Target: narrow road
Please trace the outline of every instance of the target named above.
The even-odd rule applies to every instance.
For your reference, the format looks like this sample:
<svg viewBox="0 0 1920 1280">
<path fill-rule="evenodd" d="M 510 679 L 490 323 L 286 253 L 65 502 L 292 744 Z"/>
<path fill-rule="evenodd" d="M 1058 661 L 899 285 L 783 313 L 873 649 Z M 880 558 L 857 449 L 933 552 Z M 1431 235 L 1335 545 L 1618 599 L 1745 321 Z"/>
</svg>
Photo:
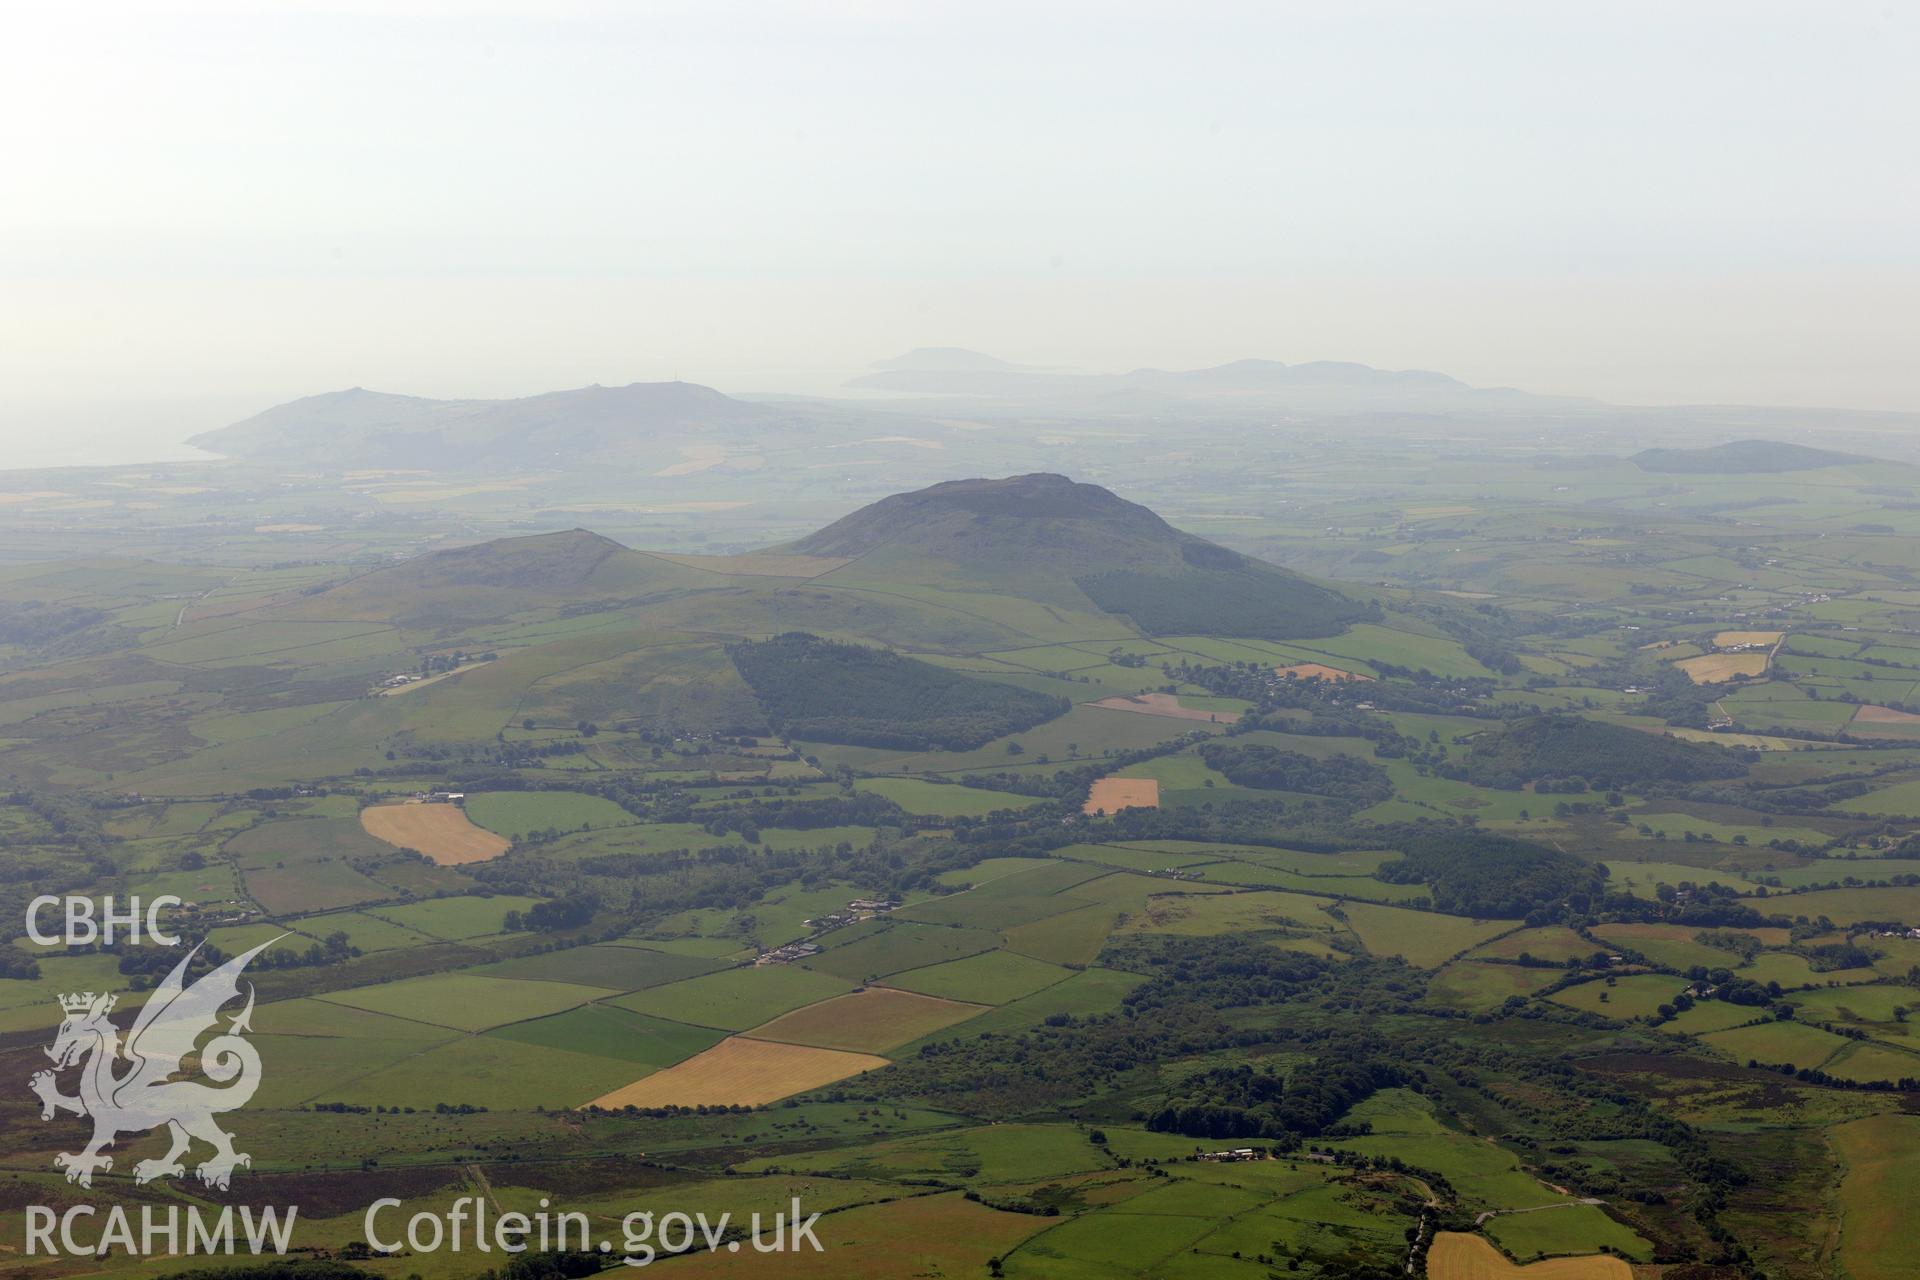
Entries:
<svg viewBox="0 0 1920 1280">
<path fill-rule="evenodd" d="M 1497 1216 L 1530 1213 L 1577 1206 L 1603 1206 L 1606 1202 L 1602 1199 L 1591 1197 L 1584 1197 L 1571 1201 L 1519 1209 L 1484 1211 L 1475 1218 L 1475 1225 L 1479 1226 Z"/>
</svg>

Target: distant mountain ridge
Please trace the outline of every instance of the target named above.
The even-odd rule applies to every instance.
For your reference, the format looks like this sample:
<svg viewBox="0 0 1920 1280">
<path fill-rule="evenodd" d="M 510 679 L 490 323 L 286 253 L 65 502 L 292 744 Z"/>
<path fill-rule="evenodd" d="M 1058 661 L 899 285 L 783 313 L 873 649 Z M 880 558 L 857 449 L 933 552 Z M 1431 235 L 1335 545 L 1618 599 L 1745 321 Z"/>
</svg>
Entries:
<svg viewBox="0 0 1920 1280">
<path fill-rule="evenodd" d="M 735 399 L 709 387 L 684 381 L 605 387 L 597 385 L 508 400 L 437 400 L 355 388 L 307 397 L 271 408 L 246 420 L 192 437 L 189 444 L 233 458 L 378 466 L 427 466 L 447 470 L 490 465 L 552 465 L 595 458 L 627 458 L 653 451 L 667 464 L 682 444 L 709 444 L 794 420 L 780 410 Z"/>
<path fill-rule="evenodd" d="M 1744 474 L 1779 473 L 1874 462 L 1873 458 L 1787 442 L 1749 439 L 1703 448 L 1653 448 L 1634 455 L 1628 460 L 1648 472 Z"/>
<path fill-rule="evenodd" d="M 1445 374 L 1422 370 L 1385 370 L 1354 362 L 1316 361 L 1293 365 L 1269 359 L 1243 359 L 1212 367 L 1186 370 L 1143 368 L 1120 374 L 1078 373 L 1018 366 L 981 353 L 948 349 L 923 349 L 876 365 L 878 371 L 855 378 L 847 385 L 860 390 L 1014 400 L 1123 408 L 1131 403 L 1145 411 L 1192 402 L 1320 412 L 1425 411 L 1589 405 L 1595 402 L 1577 398 L 1539 396 L 1509 388 L 1478 388 Z"/>
</svg>

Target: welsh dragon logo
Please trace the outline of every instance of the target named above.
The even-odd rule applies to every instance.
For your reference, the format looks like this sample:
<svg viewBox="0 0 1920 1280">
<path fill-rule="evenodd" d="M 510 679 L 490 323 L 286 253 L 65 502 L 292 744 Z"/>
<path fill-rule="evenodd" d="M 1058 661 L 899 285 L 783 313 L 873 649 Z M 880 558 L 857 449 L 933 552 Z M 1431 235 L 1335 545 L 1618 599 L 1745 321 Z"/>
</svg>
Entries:
<svg viewBox="0 0 1920 1280">
<path fill-rule="evenodd" d="M 218 1126 L 215 1115 L 245 1106 L 260 1085 L 261 1064 L 257 1049 L 245 1040 L 255 1000 L 249 983 L 244 1007 L 226 1029 L 200 1045 L 204 1033 L 218 1029 L 219 1010 L 240 995 L 241 971 L 271 940 L 224 963 L 188 987 L 184 978 L 198 946 L 176 965 L 143 1006 L 125 1040 L 108 1018 L 117 998 L 90 992 L 58 998 L 65 1016 L 52 1046 L 46 1050 L 55 1067 L 33 1075 L 29 1087 L 41 1099 L 43 1121 L 65 1110 L 93 1120 L 94 1134 L 81 1152 L 56 1154 L 53 1165 L 64 1170 L 68 1181 L 90 1188 L 94 1172 L 112 1170 L 112 1157 L 102 1154 L 118 1137 L 167 1127 L 172 1145 L 163 1158 L 138 1161 L 133 1170 L 137 1184 L 186 1175 L 183 1159 L 197 1138 L 215 1149 L 194 1171 L 205 1185 L 226 1190 L 236 1167 L 251 1165 L 250 1157 L 233 1149 L 233 1137 Z M 79 1096 L 61 1094 L 56 1073 L 80 1065 Z M 194 1079 L 175 1079 L 187 1058 L 197 1058 L 200 1071 L 220 1088 Z"/>
</svg>

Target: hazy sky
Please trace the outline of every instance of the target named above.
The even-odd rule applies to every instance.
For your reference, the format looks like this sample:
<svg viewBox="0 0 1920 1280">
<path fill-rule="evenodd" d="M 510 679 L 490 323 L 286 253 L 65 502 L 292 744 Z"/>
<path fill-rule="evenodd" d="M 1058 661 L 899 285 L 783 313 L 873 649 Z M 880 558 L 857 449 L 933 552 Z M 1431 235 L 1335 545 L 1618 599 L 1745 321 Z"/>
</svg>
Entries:
<svg viewBox="0 0 1920 1280">
<path fill-rule="evenodd" d="M 1099 368 L 1327 358 L 1444 370 L 1474 382 L 1638 401 L 1732 401 L 1920 409 L 1919 8 L 1909 3 L 1512 3 L 858 3 L 635 2 L 623 4 L 7 5 L 0 54 L 0 443 L 42 440 L 49 427 L 182 434 L 297 395 L 355 384 L 426 394 L 522 394 L 559 386 L 687 376 L 731 389 L 824 389 L 857 366 L 915 345 L 966 345 L 1018 360 Z"/>
</svg>

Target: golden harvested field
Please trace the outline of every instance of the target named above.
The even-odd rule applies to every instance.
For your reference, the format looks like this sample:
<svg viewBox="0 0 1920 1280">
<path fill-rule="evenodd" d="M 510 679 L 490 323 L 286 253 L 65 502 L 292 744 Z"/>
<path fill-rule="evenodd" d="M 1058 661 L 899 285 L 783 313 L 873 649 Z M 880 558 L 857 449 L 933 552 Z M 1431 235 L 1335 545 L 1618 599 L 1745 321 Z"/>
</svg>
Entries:
<svg viewBox="0 0 1920 1280">
<path fill-rule="evenodd" d="M 610 1109 L 633 1106 L 763 1105 L 889 1064 L 886 1059 L 872 1055 L 737 1037 L 729 1038 L 672 1067 L 647 1076 L 604 1095 L 588 1104 Z"/>
<path fill-rule="evenodd" d="M 1370 681 L 1373 677 L 1314 662 L 1275 667 L 1275 674 L 1283 678 L 1311 679 L 1315 678 L 1327 681 Z"/>
<path fill-rule="evenodd" d="M 889 1280 L 893 1278 L 985 1276 L 987 1259 L 1005 1256 L 1023 1241 L 1062 1220 L 1038 1215 L 1000 1211 L 964 1198 L 959 1191 L 921 1195 L 848 1209 L 822 1218 L 816 1231 L 823 1249 L 757 1255 L 750 1265 L 723 1251 L 701 1251 L 672 1260 L 672 1275 L 689 1280 L 716 1277 L 731 1279 L 751 1273 L 786 1280 Z"/>
<path fill-rule="evenodd" d="M 1769 662 L 1769 654 L 1762 652 L 1708 654 L 1679 660 L 1674 665 L 1686 673 L 1695 684 L 1721 683 L 1739 676 L 1759 676 L 1766 672 Z"/>
<path fill-rule="evenodd" d="M 450 804 L 405 803 L 372 807 L 361 810 L 361 825 L 371 836 L 396 846 L 418 850 L 439 865 L 459 865 L 491 860 L 510 848 L 510 840 L 474 825 L 459 806 Z"/>
<path fill-rule="evenodd" d="M 873 987 L 796 1009 L 744 1033 L 747 1037 L 858 1052 L 879 1053 L 988 1011 L 988 1006 L 949 1000 L 890 988 Z"/>
<path fill-rule="evenodd" d="M 1746 645 L 1758 645 L 1771 646 L 1777 644 L 1783 638 L 1785 633 L 1780 631 L 1730 630 L 1716 634 L 1712 643 L 1719 648 L 1727 648 Z"/>
<path fill-rule="evenodd" d="M 1920 723 L 1920 715 L 1878 705 L 1862 705 L 1855 714 L 1854 721 L 1864 723 L 1905 724 Z"/>
<path fill-rule="evenodd" d="M 1427 1259 L 1427 1273 L 1434 1280 L 1632 1280 L 1632 1267 L 1622 1258 L 1603 1254 L 1542 1260 L 1522 1267 L 1510 1261 L 1482 1235 L 1442 1231 L 1436 1235 Z"/>
<path fill-rule="evenodd" d="M 1126 807 L 1159 808 L 1159 782 L 1153 779 L 1117 778 L 1105 778 L 1095 781 L 1082 811 L 1087 814 L 1115 813 Z"/>
<path fill-rule="evenodd" d="M 1236 723 L 1240 718 L 1239 713 L 1223 711 L 1213 712 L 1182 707 L 1174 695 L 1162 693 L 1147 693 L 1133 696 L 1122 695 L 1105 698 L 1089 704 L 1095 707 L 1178 719 L 1225 724 Z"/>
</svg>

